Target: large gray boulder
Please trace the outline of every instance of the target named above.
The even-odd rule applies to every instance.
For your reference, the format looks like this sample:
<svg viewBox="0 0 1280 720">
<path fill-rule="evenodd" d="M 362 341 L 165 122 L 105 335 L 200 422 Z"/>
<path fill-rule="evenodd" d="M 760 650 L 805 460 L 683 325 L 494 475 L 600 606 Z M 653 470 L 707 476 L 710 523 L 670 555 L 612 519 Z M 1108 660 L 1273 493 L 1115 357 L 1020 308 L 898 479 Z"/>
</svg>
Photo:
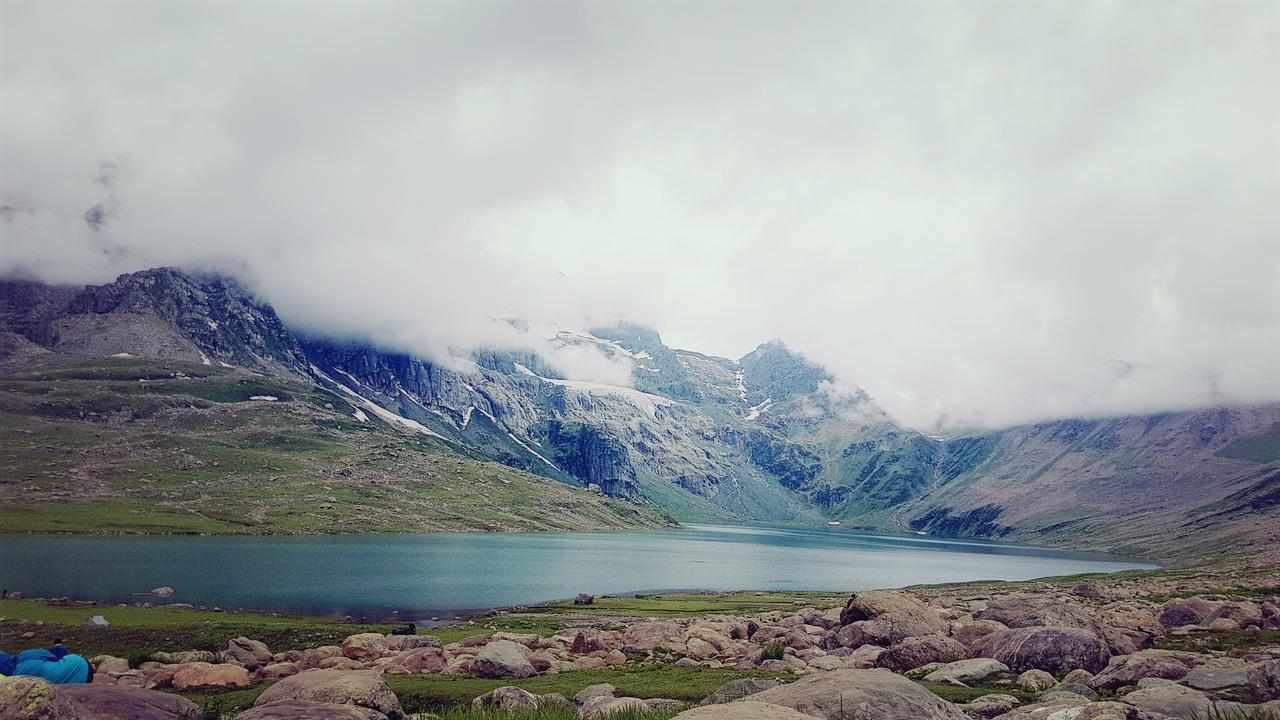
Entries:
<svg viewBox="0 0 1280 720">
<path fill-rule="evenodd" d="M 385 715 L 392 720 L 400 720 L 404 716 L 398 700 L 383 680 L 381 673 L 370 670 L 310 670 L 280 680 L 263 692 L 258 698 L 254 705 L 258 707 L 285 700 L 293 700 L 352 705 L 372 709 Z"/>
<path fill-rule="evenodd" d="M 498 640 L 487 643 L 475 657 L 472 666 L 472 674 L 480 677 L 493 678 L 527 678 L 538 674 L 527 656 L 528 650 L 523 645 L 507 640 Z"/>
<path fill-rule="evenodd" d="M 1187 720 L 1200 720 L 1212 716 L 1214 712 L 1224 714 L 1241 712 L 1241 706 L 1235 703 L 1219 702 L 1196 690 L 1175 684 L 1165 684 L 1134 690 L 1121 698 L 1124 702 L 1135 707 L 1144 712 Z"/>
<path fill-rule="evenodd" d="M 789 684 L 782 685 L 750 696 L 750 700 L 791 708 L 805 714 L 827 720 L 883 720 L 887 718 L 910 718 L 914 720 L 967 720 L 967 716 L 956 706 L 945 701 L 904 677 L 884 669 L 842 670 L 809 675 Z M 732 708 L 736 702 L 722 707 Z"/>
<path fill-rule="evenodd" d="M 813 720 L 813 716 L 801 713 L 788 707 L 763 703 L 751 700 L 703 706 L 685 711 L 675 716 L 674 720 Z"/>
<path fill-rule="evenodd" d="M 1079 668 L 1096 673 L 1106 666 L 1110 657 L 1110 651 L 1105 640 L 1092 631 L 1078 628 L 1032 626 L 1023 628 L 1015 628 L 990 634 L 977 641 L 973 647 L 974 655 L 994 658 L 1006 664 L 1014 671 L 1041 669 L 1052 673 L 1065 672 Z"/>
<path fill-rule="evenodd" d="M 59 685 L 58 693 L 76 701 L 97 720 L 200 720 L 202 711 L 194 702 L 177 695 L 134 687 L 102 684 Z"/>
<path fill-rule="evenodd" d="M 388 716 L 369 708 L 347 704 L 341 704 L 303 700 L 283 700 L 260 706 L 256 706 L 235 716 L 234 720 L 385 720 Z"/>
<path fill-rule="evenodd" d="M 76 701 L 57 691 L 57 687 L 40 679 L 32 677 L 13 677 L 0 680 L 0 718 L 11 720 L 94 720 L 93 715 Z"/>
<path fill-rule="evenodd" d="M 890 647 L 878 656 L 876 666 L 902 673 L 932 663 L 947 663 L 967 658 L 970 654 L 968 648 L 954 639 L 939 635 L 924 635 L 909 637 Z"/>
</svg>

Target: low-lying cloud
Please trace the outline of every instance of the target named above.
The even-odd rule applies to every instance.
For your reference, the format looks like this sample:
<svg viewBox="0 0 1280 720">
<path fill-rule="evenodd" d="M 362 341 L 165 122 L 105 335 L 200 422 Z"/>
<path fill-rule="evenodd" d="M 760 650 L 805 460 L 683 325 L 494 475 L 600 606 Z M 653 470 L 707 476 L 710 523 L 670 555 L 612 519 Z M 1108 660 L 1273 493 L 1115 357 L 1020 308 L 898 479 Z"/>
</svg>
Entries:
<svg viewBox="0 0 1280 720">
<path fill-rule="evenodd" d="M 168 264 L 230 271 L 247 280 L 290 321 L 315 331 L 354 336 L 437 357 L 471 346 L 530 342 L 498 318 L 516 316 L 580 327 L 625 316 L 657 326 L 672 344 L 734 357 L 775 335 L 869 392 L 900 420 L 924 429 L 1280 400 L 1280 98 L 1280 6 L 1267 2 L 1028 3 L 992 0 L 961 4 L 721 2 L 675 3 L 4 3 L 0 18 L 0 270 L 68 282 L 102 282 L 121 272 Z M 562 357 L 570 373 L 615 380 L 616 362 Z"/>
</svg>

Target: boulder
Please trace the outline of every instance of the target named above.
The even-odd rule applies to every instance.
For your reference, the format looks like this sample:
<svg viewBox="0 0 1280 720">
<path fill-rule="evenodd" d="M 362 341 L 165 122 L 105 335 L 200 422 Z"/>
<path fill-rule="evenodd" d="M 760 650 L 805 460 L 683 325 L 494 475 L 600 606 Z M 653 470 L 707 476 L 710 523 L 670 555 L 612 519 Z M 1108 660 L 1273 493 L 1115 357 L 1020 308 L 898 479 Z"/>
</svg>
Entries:
<svg viewBox="0 0 1280 720">
<path fill-rule="evenodd" d="M 840 615 L 841 626 L 836 632 L 836 639 L 840 646 L 853 648 L 866 644 L 888 646 L 909 637 L 923 635 L 946 635 L 950 626 L 934 610 L 908 594 L 890 591 L 872 591 L 854 594 L 849 600 Z"/>
<path fill-rule="evenodd" d="M 19 720 L 94 720 L 93 715 L 76 701 L 57 691 L 57 687 L 38 678 L 30 677 L 0 678 L 0 718 Z"/>
<path fill-rule="evenodd" d="M 682 712 L 675 716 L 675 720 L 813 720 L 813 716 L 801 713 L 787 707 L 748 700 L 726 704 L 706 705 Z"/>
<path fill-rule="evenodd" d="M 1056 685 L 1047 692 L 1042 695 L 1040 699 L 1047 699 L 1057 694 L 1064 693 L 1074 694 L 1087 698 L 1092 701 L 1096 701 L 1100 699 L 1098 693 L 1086 685 L 1075 683 L 1069 683 L 1063 682 Z"/>
<path fill-rule="evenodd" d="M 645 713 L 650 709 L 646 701 L 634 697 L 614 698 L 605 698 L 601 697 L 592 700 L 582 706 L 579 711 L 579 717 L 583 720 L 602 720 L 620 714 Z"/>
<path fill-rule="evenodd" d="M 512 686 L 503 686 L 490 691 L 474 699 L 471 705 L 478 709 L 497 710 L 505 712 L 511 712 L 525 710 L 536 710 L 539 704 L 538 697 L 520 688 Z"/>
<path fill-rule="evenodd" d="M 251 681 L 248 670 L 240 665 L 227 663 L 215 664 L 196 662 L 174 667 L 171 683 L 173 688 L 180 690 L 204 687 L 247 687 Z"/>
<path fill-rule="evenodd" d="M 1165 603 L 1158 617 L 1160 623 L 1166 627 L 1180 627 L 1188 625 L 1198 625 L 1206 621 L 1213 612 L 1212 605 L 1200 598 L 1188 598 L 1186 599 L 1172 599 Z"/>
<path fill-rule="evenodd" d="M 650 650 L 660 646 L 675 647 L 684 645 L 684 632 L 679 624 L 669 621 L 650 621 L 636 623 L 627 628 L 623 635 L 623 640 L 626 644 L 635 645 Z"/>
<path fill-rule="evenodd" d="M 1122 697 L 1124 702 L 1135 707 L 1141 711 L 1186 720 L 1200 720 L 1207 717 L 1211 717 L 1214 712 L 1225 714 L 1229 711 L 1238 707 L 1235 703 L 1224 703 L 1216 702 L 1203 693 L 1193 689 L 1174 684 L 1136 689 Z"/>
<path fill-rule="evenodd" d="M 372 709 L 354 705 L 302 700 L 281 700 L 252 708 L 235 716 L 234 720 L 385 720 L 387 716 Z"/>
<path fill-rule="evenodd" d="M 281 662 L 266 665 L 259 669 L 257 676 L 261 679 L 278 679 L 296 674 L 300 671 L 295 663 L 291 662 Z"/>
<path fill-rule="evenodd" d="M 1017 593 L 994 597 L 988 601 L 986 608 L 973 614 L 975 619 L 997 621 L 1011 628 L 1046 626 L 1092 629 L 1094 625 L 1087 610 L 1071 602 L 1049 596 Z"/>
<path fill-rule="evenodd" d="M 901 673 L 932 663 L 948 663 L 969 657 L 969 649 L 954 639 L 940 635 L 923 635 L 909 637 L 892 646 L 879 655 L 876 662 L 877 666 Z"/>
<path fill-rule="evenodd" d="M 1008 672 L 1009 668 L 1005 664 L 990 658 L 974 658 L 945 663 L 928 674 L 923 679 L 930 682 L 941 682 L 955 684 L 965 684 L 978 683 L 998 673 Z"/>
<path fill-rule="evenodd" d="M 1087 684 L 1092 688 L 1102 690 L 1113 690 L 1125 686 L 1136 685 L 1139 680 L 1145 678 L 1158 678 L 1172 680 L 1178 680 L 1184 677 L 1197 660 L 1197 656 L 1182 652 L 1162 650 L 1145 650 L 1130 654 L 1111 658 L 1106 667 L 1095 675 Z"/>
<path fill-rule="evenodd" d="M 952 638 L 972 649 L 978 640 L 991 633 L 1009 629 L 1005 624 L 990 620 L 977 620 L 966 622 L 952 622 L 950 628 L 950 634 Z"/>
<path fill-rule="evenodd" d="M 177 695 L 135 687 L 85 684 L 60 686 L 57 692 L 77 702 L 96 720 L 200 720 L 202 714 L 199 706 L 187 699 Z"/>
<path fill-rule="evenodd" d="M 378 633 L 361 633 L 346 637 L 342 642 L 341 653 L 345 657 L 357 660 L 370 660 L 379 658 L 389 650 L 389 644 L 386 636 Z"/>
<path fill-rule="evenodd" d="M 1092 631 L 1078 628 L 1034 626 L 1007 630 L 987 635 L 978 641 L 973 649 L 975 655 L 996 658 L 1015 671 L 1039 669 L 1054 673 L 1065 672 L 1078 668 L 1096 672 L 1105 667 L 1110 657 L 1110 650 L 1105 640 Z"/>
<path fill-rule="evenodd" d="M 391 720 L 402 720 L 403 713 L 396 697 L 384 682 L 380 673 L 370 670 L 345 671 L 333 670 L 310 670 L 280 680 L 265 690 L 253 705 L 257 707 L 285 700 L 318 702 L 357 706 L 372 709 L 385 715 Z"/>
<path fill-rule="evenodd" d="M 300 669 L 309 669 L 319 667 L 321 662 L 330 658 L 342 656 L 342 648 L 337 646 L 321 646 L 303 651 L 302 655 L 298 663 Z"/>
<path fill-rule="evenodd" d="M 222 654 L 223 662 L 238 664 L 250 670 L 255 670 L 263 665 L 270 664 L 272 660 L 272 655 L 269 649 L 264 643 L 244 637 L 237 637 L 228 641 L 228 647 Z"/>
<path fill-rule="evenodd" d="M 601 697 L 614 698 L 616 693 L 616 686 L 606 683 L 601 683 L 588 686 L 579 691 L 574 697 L 573 701 L 575 705 L 581 706 L 595 698 Z"/>
<path fill-rule="evenodd" d="M 1015 709 L 1021 703 L 1016 697 L 1005 694 L 989 694 L 977 698 L 961 706 L 966 713 L 972 717 L 984 719 L 998 717 Z"/>
<path fill-rule="evenodd" d="M 827 720 L 877 720 L 881 718 L 911 718 L 915 720 L 966 720 L 967 716 L 956 706 L 945 701 L 904 677 L 884 669 L 842 670 L 805 676 L 797 681 L 766 690 L 751 696 L 751 700 L 792 708 L 802 713 Z"/>
<path fill-rule="evenodd" d="M 689 639 L 686 643 L 688 656 L 698 660 L 702 660 L 710 658 L 716 655 L 717 651 L 715 647 L 707 642 L 695 637 Z"/>
<path fill-rule="evenodd" d="M 1042 670 L 1036 669 L 1032 669 L 1021 673 L 1016 680 L 1017 685 L 1023 688 L 1033 690 L 1044 690 L 1053 687 L 1056 683 L 1054 676 Z"/>
<path fill-rule="evenodd" d="M 1082 669 L 1076 669 L 1066 674 L 1063 678 L 1063 683 L 1074 683 L 1088 685 L 1094 678 L 1094 674 Z"/>
<path fill-rule="evenodd" d="M 101 655 L 90 658 L 89 663 L 93 666 L 95 673 L 126 672 L 130 669 L 128 659 L 105 655 Z"/>
<path fill-rule="evenodd" d="M 404 668 L 411 673 L 442 673 L 447 666 L 447 660 L 442 650 L 437 647 L 422 647 L 404 651 L 391 658 L 391 663 Z"/>
<path fill-rule="evenodd" d="M 496 640 L 485 645 L 475 657 L 471 669 L 473 675 L 490 678 L 523 678 L 535 676 L 536 672 L 526 655 L 527 649 L 516 643 L 506 640 Z"/>
<path fill-rule="evenodd" d="M 780 681 L 768 678 L 743 678 L 737 680 L 729 681 L 702 700 L 701 705 L 710 705 L 721 704 L 735 701 L 745 697 L 781 685 Z"/>
<path fill-rule="evenodd" d="M 391 651 L 404 651 L 418 648 L 431 647 L 441 647 L 442 643 L 438 637 L 427 635 L 393 635 L 389 636 L 383 636 L 387 644 L 387 649 Z"/>
</svg>

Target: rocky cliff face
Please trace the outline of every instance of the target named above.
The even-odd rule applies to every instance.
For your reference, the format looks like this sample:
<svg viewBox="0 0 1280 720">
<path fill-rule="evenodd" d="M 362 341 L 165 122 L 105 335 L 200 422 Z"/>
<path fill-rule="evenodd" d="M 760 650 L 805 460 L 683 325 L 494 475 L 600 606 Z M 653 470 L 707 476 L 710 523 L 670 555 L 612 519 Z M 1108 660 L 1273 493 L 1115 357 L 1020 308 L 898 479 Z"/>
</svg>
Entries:
<svg viewBox="0 0 1280 720">
<path fill-rule="evenodd" d="M 538 352 L 493 348 L 439 361 L 370 346 L 309 337 L 298 340 L 269 307 L 231 280 L 162 269 L 128 275 L 100 288 L 54 288 L 30 282 L 0 282 L 0 328 L 33 347 L 87 355 L 139 355 L 243 367 L 304 378 L 383 421 L 442 438 L 461 452 L 623 498 L 646 498 L 682 519 L 820 521 L 830 517 L 854 524 L 935 534 L 1015 538 L 1113 549 L 1127 547 L 1163 552 L 1179 544 L 1225 541 L 1262 545 L 1274 541 L 1280 485 L 1280 406 L 1212 410 L 1145 417 L 1060 421 L 941 440 L 899 426 L 862 389 L 837 387 L 829 373 L 775 340 L 736 360 L 669 348 L 655 331 L 628 323 L 581 331 L 545 330 L 547 347 L 593 351 L 632 369 L 630 386 L 567 380 Z"/>
</svg>

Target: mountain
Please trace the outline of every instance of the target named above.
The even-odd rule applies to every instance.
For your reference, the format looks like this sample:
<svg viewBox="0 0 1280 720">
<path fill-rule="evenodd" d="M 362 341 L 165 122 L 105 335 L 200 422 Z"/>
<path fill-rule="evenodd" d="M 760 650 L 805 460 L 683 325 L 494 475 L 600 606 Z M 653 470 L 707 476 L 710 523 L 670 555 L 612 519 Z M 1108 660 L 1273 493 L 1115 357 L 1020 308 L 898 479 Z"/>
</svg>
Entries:
<svg viewBox="0 0 1280 720">
<path fill-rule="evenodd" d="M 22 281 L 0 282 L 0 330 L 8 332 L 11 373 L 58 358 L 105 358 L 116 355 L 184 362 L 212 373 L 250 373 L 236 381 L 291 383 L 289 392 L 331 405 L 342 418 L 335 432 L 372 426 L 469 462 L 490 460 L 557 489 L 583 488 L 632 508 L 657 508 L 680 520 L 827 522 L 930 534 L 1003 539 L 1178 557 L 1219 552 L 1257 553 L 1274 546 L 1280 503 L 1280 406 L 1227 408 L 1141 417 L 1063 420 L 947 438 L 932 437 L 900 426 L 863 390 L 839 385 L 829 373 L 775 339 L 736 360 L 668 347 L 655 330 L 627 323 L 578 331 L 511 319 L 541 349 L 481 348 L 461 357 L 430 359 L 366 343 L 294 334 L 269 307 L 231 279 L 159 269 L 128 275 L 99 287 L 60 288 Z M 551 360 L 558 352 L 590 352 L 632 371 L 627 385 L 569 380 Z"/>
</svg>

